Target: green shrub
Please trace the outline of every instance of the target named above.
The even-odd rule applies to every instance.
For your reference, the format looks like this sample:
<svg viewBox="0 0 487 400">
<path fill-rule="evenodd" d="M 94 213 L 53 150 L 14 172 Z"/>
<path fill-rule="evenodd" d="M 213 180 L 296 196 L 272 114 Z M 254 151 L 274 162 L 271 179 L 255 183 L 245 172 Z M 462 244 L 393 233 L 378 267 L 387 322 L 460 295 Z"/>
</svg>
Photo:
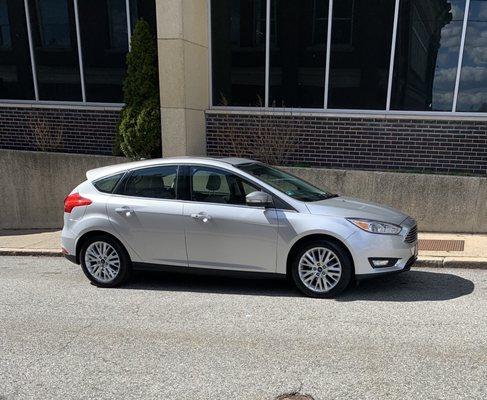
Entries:
<svg viewBox="0 0 487 400">
<path fill-rule="evenodd" d="M 161 137 L 160 114 L 159 89 L 156 47 L 147 22 L 138 19 L 131 40 L 131 50 L 127 56 L 127 74 L 123 84 L 125 106 L 122 111 L 118 129 L 117 143 L 121 152 L 127 157 L 135 159 L 161 157 Z"/>
</svg>

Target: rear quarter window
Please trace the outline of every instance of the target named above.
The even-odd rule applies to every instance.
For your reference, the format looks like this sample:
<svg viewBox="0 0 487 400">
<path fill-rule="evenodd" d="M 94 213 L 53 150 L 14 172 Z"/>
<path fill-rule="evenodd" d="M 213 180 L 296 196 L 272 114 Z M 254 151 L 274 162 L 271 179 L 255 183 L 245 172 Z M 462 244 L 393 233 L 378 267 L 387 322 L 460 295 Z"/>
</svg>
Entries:
<svg viewBox="0 0 487 400">
<path fill-rule="evenodd" d="M 118 183 L 124 174 L 125 173 L 121 173 L 119 174 L 114 175 L 104 178 L 100 179 L 94 182 L 93 183 L 93 184 L 98 191 L 105 193 L 112 193 Z"/>
</svg>

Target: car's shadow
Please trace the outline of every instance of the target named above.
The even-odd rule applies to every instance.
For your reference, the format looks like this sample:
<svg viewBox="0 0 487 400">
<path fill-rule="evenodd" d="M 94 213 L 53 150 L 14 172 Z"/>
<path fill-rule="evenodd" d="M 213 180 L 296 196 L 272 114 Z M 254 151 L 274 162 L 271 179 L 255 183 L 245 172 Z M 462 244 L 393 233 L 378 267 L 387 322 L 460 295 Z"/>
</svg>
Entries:
<svg viewBox="0 0 487 400">
<path fill-rule="evenodd" d="M 301 296 L 286 279 L 272 278 L 259 278 L 257 274 L 255 278 L 239 278 L 227 276 L 215 276 L 184 273 L 141 271 L 135 271 L 134 275 L 130 282 L 124 285 L 123 289 L 153 290 L 166 291 L 231 294 L 258 296 L 291 297 Z"/>
<path fill-rule="evenodd" d="M 470 294 L 474 289 L 474 282 L 451 273 L 414 270 L 403 274 L 363 281 L 356 287 L 352 286 L 334 300 L 343 302 L 354 301 L 384 301 L 403 302 L 426 301 L 440 301 L 453 299 Z M 123 289 L 134 290 L 146 290 L 191 292 L 283 297 L 296 297 L 301 295 L 287 279 L 245 279 L 229 277 L 192 275 L 162 272 L 136 272 L 131 282 L 123 286 Z"/>
<path fill-rule="evenodd" d="M 473 282 L 469 280 L 454 274 L 442 272 L 433 272 L 417 270 L 413 270 L 402 274 L 368 280 L 360 282 L 359 286 L 346 291 L 335 300 L 345 302 L 352 301 L 381 301 L 404 302 L 427 301 L 441 301 L 454 299 L 472 293 L 475 286 Z"/>
</svg>

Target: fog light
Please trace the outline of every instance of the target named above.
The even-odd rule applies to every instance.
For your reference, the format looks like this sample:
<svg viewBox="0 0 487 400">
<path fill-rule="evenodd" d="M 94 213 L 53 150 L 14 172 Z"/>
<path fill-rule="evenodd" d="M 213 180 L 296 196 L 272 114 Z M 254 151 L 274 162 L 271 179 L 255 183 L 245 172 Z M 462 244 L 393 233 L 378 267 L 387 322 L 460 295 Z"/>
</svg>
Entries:
<svg viewBox="0 0 487 400">
<path fill-rule="evenodd" d="M 369 258 L 370 265 L 374 268 L 381 268 L 392 267 L 396 265 L 399 260 L 398 258 Z"/>
</svg>

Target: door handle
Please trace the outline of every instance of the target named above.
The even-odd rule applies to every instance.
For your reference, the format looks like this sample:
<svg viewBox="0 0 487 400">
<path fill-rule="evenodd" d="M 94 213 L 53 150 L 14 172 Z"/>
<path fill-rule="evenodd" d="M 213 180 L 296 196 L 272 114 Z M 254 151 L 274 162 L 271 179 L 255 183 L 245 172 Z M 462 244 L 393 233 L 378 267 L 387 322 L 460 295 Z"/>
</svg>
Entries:
<svg viewBox="0 0 487 400">
<path fill-rule="evenodd" d="M 131 208 L 127 206 L 125 206 L 121 207 L 115 208 L 115 212 L 120 213 L 118 214 L 123 214 L 127 217 L 130 217 L 134 212 L 135 211 Z"/>
<path fill-rule="evenodd" d="M 191 216 L 191 218 L 198 220 L 200 220 L 205 223 L 206 223 L 211 220 L 211 216 L 205 213 L 197 213 L 199 214 L 194 213 L 189 215 Z"/>
</svg>

